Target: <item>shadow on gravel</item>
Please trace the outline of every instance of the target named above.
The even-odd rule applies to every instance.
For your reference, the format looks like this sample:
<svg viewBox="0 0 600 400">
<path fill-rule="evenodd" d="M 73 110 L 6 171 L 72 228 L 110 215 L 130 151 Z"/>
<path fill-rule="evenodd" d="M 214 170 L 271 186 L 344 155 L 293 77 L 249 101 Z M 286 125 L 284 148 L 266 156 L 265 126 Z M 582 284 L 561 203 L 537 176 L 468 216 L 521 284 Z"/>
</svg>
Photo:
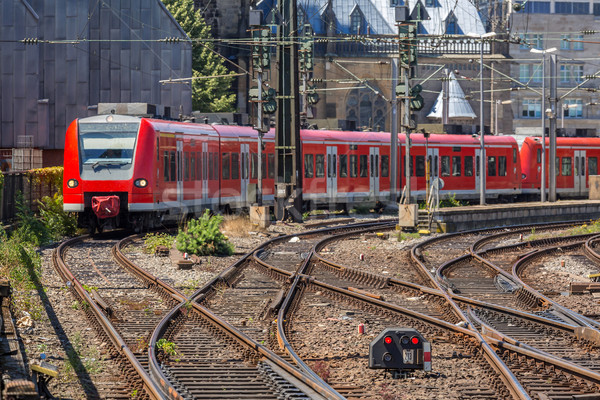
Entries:
<svg viewBox="0 0 600 400">
<path fill-rule="evenodd" d="M 72 366 L 82 387 L 86 388 L 86 398 L 100 398 L 100 394 L 92 384 L 92 380 L 85 368 L 79 355 L 75 349 L 68 336 L 63 329 L 40 280 L 34 269 L 34 264 L 25 251 L 21 246 L 20 250 L 22 259 L 26 261 L 26 267 L 31 280 L 34 285 L 57 337 L 58 337 L 68 358 L 69 362 Z M 64 398 L 59 396 L 59 398 Z"/>
</svg>

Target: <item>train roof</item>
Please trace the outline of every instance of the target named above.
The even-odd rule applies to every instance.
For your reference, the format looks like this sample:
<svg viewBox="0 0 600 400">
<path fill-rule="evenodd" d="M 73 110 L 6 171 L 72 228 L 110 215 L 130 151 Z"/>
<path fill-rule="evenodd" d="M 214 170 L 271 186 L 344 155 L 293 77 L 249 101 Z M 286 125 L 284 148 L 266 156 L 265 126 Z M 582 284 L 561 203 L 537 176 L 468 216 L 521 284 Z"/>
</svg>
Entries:
<svg viewBox="0 0 600 400">
<path fill-rule="evenodd" d="M 600 146 L 600 137 L 556 137 L 557 145 L 564 146 L 582 147 L 585 146 Z M 527 137 L 524 142 L 527 143 L 541 143 L 541 137 Z M 550 138 L 546 137 L 546 144 L 549 145 L 549 139 Z"/>
</svg>

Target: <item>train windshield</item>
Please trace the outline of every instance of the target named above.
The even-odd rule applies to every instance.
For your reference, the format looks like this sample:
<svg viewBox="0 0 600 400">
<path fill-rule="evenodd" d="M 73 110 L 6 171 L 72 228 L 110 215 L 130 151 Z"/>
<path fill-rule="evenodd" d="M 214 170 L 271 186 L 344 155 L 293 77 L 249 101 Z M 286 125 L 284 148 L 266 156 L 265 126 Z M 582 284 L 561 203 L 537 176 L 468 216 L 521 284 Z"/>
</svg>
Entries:
<svg viewBox="0 0 600 400">
<path fill-rule="evenodd" d="M 94 169 L 102 167 L 109 168 L 118 168 L 131 166 L 139 126 L 139 122 L 133 123 L 79 123 L 79 144 L 81 160 L 83 166 L 90 166 Z"/>
</svg>

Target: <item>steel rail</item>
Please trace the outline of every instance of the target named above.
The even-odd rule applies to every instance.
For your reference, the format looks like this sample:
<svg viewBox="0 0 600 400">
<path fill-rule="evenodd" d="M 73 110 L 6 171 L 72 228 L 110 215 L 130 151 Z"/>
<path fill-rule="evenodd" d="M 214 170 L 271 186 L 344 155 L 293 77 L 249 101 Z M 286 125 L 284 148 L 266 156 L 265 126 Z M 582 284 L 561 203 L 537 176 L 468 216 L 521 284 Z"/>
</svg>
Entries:
<svg viewBox="0 0 600 400">
<path fill-rule="evenodd" d="M 150 377 L 126 343 L 94 300 L 84 288 L 77 278 L 75 277 L 67 266 L 63 259 L 65 250 L 88 236 L 83 236 L 67 240 L 62 243 L 52 254 L 53 265 L 59 274 L 71 289 L 75 291 L 78 296 L 89 304 L 91 310 L 104 332 L 111 341 L 117 352 L 129 362 L 142 382 L 144 390 L 151 399 L 165 399 L 160 387 L 156 385 L 155 381 Z"/>
</svg>

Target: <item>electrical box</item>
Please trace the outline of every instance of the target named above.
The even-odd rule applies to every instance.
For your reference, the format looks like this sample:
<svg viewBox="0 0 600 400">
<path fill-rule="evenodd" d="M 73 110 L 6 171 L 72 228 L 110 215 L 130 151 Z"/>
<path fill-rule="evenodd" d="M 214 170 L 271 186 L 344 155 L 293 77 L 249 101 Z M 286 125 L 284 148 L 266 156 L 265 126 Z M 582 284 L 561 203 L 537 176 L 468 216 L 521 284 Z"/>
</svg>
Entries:
<svg viewBox="0 0 600 400">
<path fill-rule="evenodd" d="M 396 327 L 384 329 L 370 344 L 369 349 L 369 368 L 374 369 L 385 369 L 403 371 L 418 370 L 431 371 L 431 344 L 416 330 L 411 328 Z"/>
</svg>

